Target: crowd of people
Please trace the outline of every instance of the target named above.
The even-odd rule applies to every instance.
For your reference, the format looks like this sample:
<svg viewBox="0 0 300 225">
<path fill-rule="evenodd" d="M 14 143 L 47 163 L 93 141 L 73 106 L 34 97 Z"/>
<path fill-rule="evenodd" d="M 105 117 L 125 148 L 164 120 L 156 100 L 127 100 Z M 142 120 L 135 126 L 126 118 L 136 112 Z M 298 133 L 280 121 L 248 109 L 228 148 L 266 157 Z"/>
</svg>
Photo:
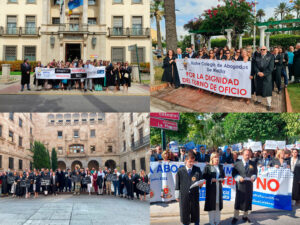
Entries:
<svg viewBox="0 0 300 225">
<path fill-rule="evenodd" d="M 294 82 L 300 82 L 300 43 L 298 43 L 294 50 L 294 46 L 290 46 L 287 50 L 279 46 L 274 47 L 268 51 L 267 46 L 257 47 L 254 52 L 251 46 L 247 46 L 246 48 L 238 49 L 225 47 L 209 49 L 209 51 L 205 46 L 198 51 L 195 51 L 193 44 L 190 48 L 186 48 L 184 53 L 181 48 L 177 48 L 176 54 L 172 49 L 168 51 L 166 56 L 163 61 L 163 66 L 164 72 L 162 77 L 162 81 L 167 82 L 170 88 L 177 88 L 184 87 L 180 82 L 178 71 L 176 65 L 177 59 L 183 59 L 190 58 L 215 60 L 251 62 L 251 73 L 248 81 L 251 82 L 251 93 L 254 104 L 258 105 L 262 103 L 262 98 L 266 98 L 267 102 L 267 110 L 271 112 L 272 96 L 272 92 L 277 91 L 279 95 L 283 89 L 282 80 L 282 76 L 284 79 L 284 86 L 286 88 L 294 75 Z M 251 99 L 247 99 L 245 103 L 250 104 Z"/>
<path fill-rule="evenodd" d="M 207 150 L 202 146 L 199 153 L 196 148 L 187 152 L 183 146 L 178 154 L 172 153 L 169 149 L 162 151 L 161 147 L 157 146 L 153 151 L 151 157 L 151 161 L 177 161 L 184 162 L 185 166 L 179 168 L 176 176 L 175 199 L 180 202 L 180 215 L 182 224 L 188 224 L 192 223 L 199 224 L 199 216 L 200 212 L 199 203 L 199 188 L 194 188 L 190 189 L 191 184 L 196 181 L 206 180 L 206 194 L 204 210 L 208 212 L 210 224 L 220 224 L 221 211 L 223 208 L 223 191 L 222 187 L 225 177 L 223 165 L 230 164 L 233 166 L 232 175 L 236 183 L 236 194 L 232 224 L 236 224 L 238 220 L 240 211 L 244 212 L 243 213 L 242 221 L 251 223 L 248 215 L 252 208 L 253 184 L 257 176 L 257 167 L 264 167 L 288 168 L 294 173 L 292 193 L 292 205 L 300 204 L 300 160 L 297 149 L 285 150 L 281 149 L 273 150 L 264 149 L 261 151 L 252 152 L 251 149 L 243 149 L 240 151 L 232 151 L 231 146 L 224 152 L 220 149 L 213 149 Z M 199 167 L 194 166 L 198 161 L 206 164 L 202 173 Z M 203 184 L 200 182 L 199 187 L 201 188 Z"/>
<path fill-rule="evenodd" d="M 114 87 L 114 91 L 120 91 L 120 86 L 123 86 L 123 91 L 127 92 L 129 87 L 131 86 L 131 78 L 132 68 L 127 62 L 123 63 L 113 63 L 109 61 L 97 60 L 95 59 L 94 61 L 88 60 L 84 63 L 84 60 L 74 60 L 70 62 L 58 61 L 57 62 L 54 58 L 53 61 L 48 63 L 46 66 L 41 64 L 41 62 L 37 62 L 37 67 L 46 68 L 85 68 L 87 69 L 95 67 L 105 66 L 105 78 L 90 78 L 68 79 L 58 80 L 60 79 L 36 79 L 36 74 L 34 74 L 34 83 L 38 89 L 39 87 L 45 90 L 67 90 L 78 89 L 86 92 L 87 90 L 91 91 L 102 91 L 104 90 L 109 91 L 109 87 Z M 31 90 L 30 87 L 30 72 L 32 69 L 29 63 L 29 59 L 25 59 L 23 64 L 21 66 L 22 77 L 21 80 L 21 91 L 25 91 L 24 90 L 25 85 L 27 85 L 27 90 Z"/>
<path fill-rule="evenodd" d="M 105 167 L 104 169 L 100 168 L 98 169 L 92 168 L 90 171 L 88 168 L 82 169 L 77 168 L 72 171 L 69 169 L 64 170 L 58 169 L 54 171 L 51 169 L 31 170 L 27 169 L 23 171 L 6 171 L 0 172 L 0 196 L 4 197 L 9 196 L 21 198 L 23 197 L 28 198 L 32 197 L 38 198 L 39 194 L 50 195 L 56 195 L 64 193 L 72 193 L 75 195 L 80 195 L 80 193 L 84 193 L 102 195 L 112 195 L 133 200 L 135 198 L 139 199 L 142 201 L 146 201 L 146 196 L 148 193 L 139 188 L 139 184 L 149 185 L 148 177 L 142 169 L 139 174 L 135 170 L 126 173 L 123 169 L 120 173 L 117 169 L 112 170 Z"/>
</svg>

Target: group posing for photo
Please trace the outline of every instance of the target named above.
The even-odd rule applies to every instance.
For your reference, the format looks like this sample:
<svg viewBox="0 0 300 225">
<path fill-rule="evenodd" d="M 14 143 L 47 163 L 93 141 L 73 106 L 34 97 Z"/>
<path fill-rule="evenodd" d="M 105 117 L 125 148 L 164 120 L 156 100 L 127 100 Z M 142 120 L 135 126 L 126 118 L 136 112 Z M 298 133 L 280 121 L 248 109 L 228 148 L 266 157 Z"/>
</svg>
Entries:
<svg viewBox="0 0 300 225">
<path fill-rule="evenodd" d="M 272 110 L 271 106 L 273 93 L 275 90 L 279 94 L 281 93 L 283 88 L 282 83 L 282 76 L 284 79 L 284 86 L 286 88 L 294 75 L 294 82 L 300 82 L 300 43 L 298 43 L 295 48 L 291 46 L 286 50 L 279 46 L 277 47 L 273 47 L 269 52 L 266 46 L 259 47 L 258 46 L 254 52 L 251 46 L 242 49 L 228 48 L 227 46 L 223 48 L 215 48 L 208 50 L 205 46 L 198 51 L 195 51 L 193 44 L 190 48 L 186 48 L 185 52 L 183 53 L 181 48 L 177 48 L 176 55 L 173 50 L 169 50 L 163 62 L 163 66 L 164 72 L 162 77 L 162 81 L 167 82 L 170 88 L 181 88 L 185 86 L 180 83 L 180 80 L 176 64 L 177 59 L 185 59 L 190 58 L 208 60 L 238 61 L 251 62 L 251 73 L 248 81 L 251 82 L 251 94 L 255 105 L 259 105 L 262 104 L 262 99 L 266 98 L 267 103 L 266 107 L 268 111 Z M 251 99 L 246 99 L 246 103 L 250 104 Z"/>
<path fill-rule="evenodd" d="M 50 195 L 55 195 L 65 193 L 72 193 L 75 195 L 80 195 L 80 193 L 84 193 L 102 195 L 112 195 L 133 200 L 135 198 L 146 201 L 146 195 L 150 193 L 139 186 L 149 186 L 149 182 L 148 177 L 143 169 L 137 174 L 135 170 L 126 173 L 123 169 L 120 173 L 117 169 L 111 170 L 106 167 L 102 170 L 101 168 L 97 169 L 93 168 L 90 171 L 88 168 L 82 169 L 77 168 L 72 171 L 69 169 L 65 170 L 57 169 L 56 171 L 45 169 L 37 170 L 39 169 L 20 171 L 6 171 L 0 172 L 0 196 L 5 197 L 9 196 L 21 198 L 23 197 L 28 198 L 32 197 L 37 198 L 42 192 L 45 196 Z"/>
</svg>

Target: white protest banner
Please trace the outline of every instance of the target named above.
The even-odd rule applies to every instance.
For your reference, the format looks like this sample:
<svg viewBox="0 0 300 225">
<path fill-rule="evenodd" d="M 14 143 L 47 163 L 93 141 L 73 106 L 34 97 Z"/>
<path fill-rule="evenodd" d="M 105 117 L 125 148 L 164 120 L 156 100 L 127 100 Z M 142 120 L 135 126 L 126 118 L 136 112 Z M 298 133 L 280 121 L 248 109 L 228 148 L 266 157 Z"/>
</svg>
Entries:
<svg viewBox="0 0 300 225">
<path fill-rule="evenodd" d="M 295 144 L 297 149 L 300 149 L 300 141 L 297 141 Z"/>
<path fill-rule="evenodd" d="M 280 149 L 284 149 L 286 145 L 286 142 L 285 141 L 281 141 L 267 140 L 265 144 L 265 149 L 268 150 L 276 150 L 277 148 Z"/>
<path fill-rule="evenodd" d="M 259 142 L 250 141 L 249 143 L 248 141 L 248 148 L 252 148 L 250 149 L 255 152 L 257 151 L 261 151 L 262 149 L 262 144 L 259 140 Z"/>
<path fill-rule="evenodd" d="M 99 67 L 89 68 L 87 71 L 87 78 L 104 78 L 105 76 L 105 71 L 106 67 L 104 66 Z"/>
<path fill-rule="evenodd" d="M 185 84 L 190 85 L 216 93 L 223 95 L 236 97 L 247 98 L 251 98 L 251 82 L 250 78 L 251 68 L 251 62 L 235 61 L 228 61 L 196 59 L 177 59 L 176 63 L 178 70 L 180 80 L 181 84 Z"/>
<path fill-rule="evenodd" d="M 253 184 L 253 204 L 273 208 L 288 210 L 292 210 L 291 203 L 291 196 L 293 179 L 293 175 L 290 169 L 278 168 L 271 167 L 273 168 L 258 167 L 258 175 L 256 180 Z M 167 202 L 175 200 L 175 194 L 176 174 L 179 168 L 185 166 L 183 162 L 150 162 L 150 202 Z M 236 183 L 231 174 L 233 169 L 231 165 L 223 165 L 226 178 L 223 182 L 223 200 L 234 201 L 236 193 Z M 205 185 L 200 190 L 199 201 L 204 201 L 206 192 Z M 202 172 L 206 163 L 198 163 L 194 166 L 199 166 Z"/>
</svg>

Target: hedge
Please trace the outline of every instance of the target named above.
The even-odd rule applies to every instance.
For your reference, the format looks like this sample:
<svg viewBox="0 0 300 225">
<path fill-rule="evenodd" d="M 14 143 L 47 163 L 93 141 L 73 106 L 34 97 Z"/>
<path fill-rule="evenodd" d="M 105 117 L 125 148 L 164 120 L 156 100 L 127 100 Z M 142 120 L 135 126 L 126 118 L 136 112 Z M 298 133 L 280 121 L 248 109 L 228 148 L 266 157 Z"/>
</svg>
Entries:
<svg viewBox="0 0 300 225">
<path fill-rule="evenodd" d="M 290 46 L 295 46 L 299 41 L 300 43 L 300 35 L 299 35 L 280 34 L 276 35 L 271 35 L 270 38 L 270 46 L 281 46 L 286 49 Z M 211 42 L 211 46 L 212 48 L 217 47 L 225 47 L 227 43 L 227 40 L 223 38 L 220 38 L 216 39 L 212 39 Z M 248 37 L 250 38 L 243 38 L 243 46 L 252 45 L 253 45 L 253 37 Z M 260 38 L 258 35 L 256 38 L 256 44 L 258 47 L 260 42 Z"/>
<path fill-rule="evenodd" d="M 0 71 L 2 71 L 2 64 L 10 64 L 11 66 L 11 71 L 21 71 L 21 64 L 24 62 L 20 60 L 17 61 L 0 61 Z M 32 73 L 34 69 L 37 65 L 37 62 L 29 62 L 29 64 L 31 65 Z"/>
</svg>

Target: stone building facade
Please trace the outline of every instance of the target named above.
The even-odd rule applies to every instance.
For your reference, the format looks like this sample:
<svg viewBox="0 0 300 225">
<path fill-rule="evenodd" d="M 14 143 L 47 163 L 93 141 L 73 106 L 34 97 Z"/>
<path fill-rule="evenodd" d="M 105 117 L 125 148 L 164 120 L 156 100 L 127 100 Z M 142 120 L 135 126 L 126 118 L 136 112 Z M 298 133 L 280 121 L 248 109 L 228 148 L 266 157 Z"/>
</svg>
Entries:
<svg viewBox="0 0 300 225">
<path fill-rule="evenodd" d="M 136 44 L 138 48 L 139 61 L 150 62 L 151 44 L 150 35 L 150 0 L 84 0 L 83 5 L 73 10 L 71 16 L 69 13 L 68 4 L 69 0 L 65 0 L 62 8 L 60 5 L 60 0 L 2 0 L 0 10 L 0 60 L 11 61 L 27 58 L 31 61 L 41 61 L 44 65 L 53 59 L 65 61 L 71 59 L 80 58 L 84 60 L 97 58 L 102 60 L 136 62 L 136 56 L 135 51 L 130 51 L 128 47 Z"/>
<path fill-rule="evenodd" d="M 68 168 L 73 169 L 77 166 L 82 167 L 96 168 L 106 166 L 110 168 L 116 168 L 128 170 L 135 169 L 137 170 L 144 169 L 149 172 L 149 159 L 146 155 L 146 151 L 149 147 L 150 138 L 149 135 L 149 113 L 41 113 L 25 114 L 14 113 L 15 117 L 22 118 L 26 131 L 25 133 L 16 123 L 14 127 L 8 126 L 12 123 L 7 112 L 0 116 L 0 124 L 2 127 L 2 136 L 0 136 L 0 154 L 2 158 L 0 169 L 8 169 L 8 159 L 11 155 L 7 152 L 15 152 L 14 157 L 22 159 L 28 168 L 30 167 L 31 157 L 32 153 L 29 151 L 31 144 L 35 141 L 39 141 L 43 143 L 50 153 L 53 148 L 57 151 L 58 161 L 58 167 L 63 169 Z M 11 143 L 7 134 L 3 134 L 9 131 L 15 132 L 14 136 L 23 135 L 23 147 L 17 147 L 15 143 Z M 22 152 L 18 148 L 24 148 Z M 13 169 L 19 169 L 16 165 Z M 10 146 L 11 151 L 6 146 Z"/>
</svg>

